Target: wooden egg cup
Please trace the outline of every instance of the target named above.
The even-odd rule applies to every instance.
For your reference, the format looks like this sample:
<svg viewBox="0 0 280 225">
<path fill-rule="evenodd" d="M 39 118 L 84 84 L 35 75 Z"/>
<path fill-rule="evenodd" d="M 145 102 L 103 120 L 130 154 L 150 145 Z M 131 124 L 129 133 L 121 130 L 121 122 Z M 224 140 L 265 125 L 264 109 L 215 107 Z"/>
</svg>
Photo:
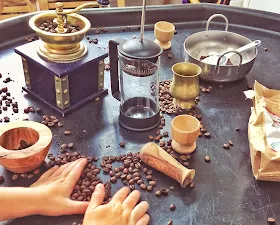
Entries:
<svg viewBox="0 0 280 225">
<path fill-rule="evenodd" d="M 172 141 L 171 145 L 174 150 L 175 151 L 181 154 L 188 154 L 193 152 L 196 148 L 196 141 L 199 135 L 200 129 L 200 123 L 198 119 L 192 116 L 186 115 L 179 115 L 181 116 L 177 116 L 172 120 L 171 124 L 172 132 Z"/>
<path fill-rule="evenodd" d="M 140 152 L 140 158 L 143 162 L 161 172 L 170 177 L 174 179 L 180 183 L 182 188 L 184 188 L 190 183 L 191 183 L 194 178 L 195 174 L 195 170 L 193 169 L 189 169 L 183 166 L 175 159 L 155 143 L 149 142 L 143 146 Z"/>
<path fill-rule="evenodd" d="M 0 164 L 6 169 L 15 173 L 20 173 L 29 172 L 37 168 L 41 165 L 45 158 L 49 150 L 51 144 L 52 138 L 52 133 L 50 129 L 46 126 L 42 124 L 36 122 L 28 121 L 16 121 L 14 122 L 10 122 L 1 126 L 0 127 Z M 24 140 L 28 143 L 32 144 L 32 146 L 21 150 L 17 150 L 19 147 L 21 140 Z"/>
<path fill-rule="evenodd" d="M 175 26 L 171 23 L 164 21 L 160 21 L 156 23 L 154 27 L 154 35 L 156 39 L 155 42 L 156 43 L 164 50 L 167 50 L 171 48 L 171 41 L 174 35 L 175 30 Z"/>
</svg>

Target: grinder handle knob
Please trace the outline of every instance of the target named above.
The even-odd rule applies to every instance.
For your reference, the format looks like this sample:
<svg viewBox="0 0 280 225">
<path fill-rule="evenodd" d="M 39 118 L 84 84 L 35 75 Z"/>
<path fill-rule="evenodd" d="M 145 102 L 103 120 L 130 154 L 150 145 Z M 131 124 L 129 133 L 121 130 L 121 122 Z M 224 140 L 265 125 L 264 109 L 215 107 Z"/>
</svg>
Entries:
<svg viewBox="0 0 280 225">
<path fill-rule="evenodd" d="M 195 170 L 193 169 L 189 169 L 180 164 L 180 163 L 160 147 L 154 143 L 150 142 L 143 146 L 140 152 L 140 158 L 143 162 L 159 171 L 176 180 L 180 183 L 182 188 L 184 188 L 190 183 L 191 183 L 195 175 Z"/>
</svg>

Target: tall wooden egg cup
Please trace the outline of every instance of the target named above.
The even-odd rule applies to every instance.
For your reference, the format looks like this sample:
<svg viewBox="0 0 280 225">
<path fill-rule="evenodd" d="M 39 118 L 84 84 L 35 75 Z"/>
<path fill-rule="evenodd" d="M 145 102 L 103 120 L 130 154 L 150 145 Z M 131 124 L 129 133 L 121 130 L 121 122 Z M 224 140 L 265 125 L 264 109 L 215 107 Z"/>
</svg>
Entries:
<svg viewBox="0 0 280 225">
<path fill-rule="evenodd" d="M 200 129 L 200 123 L 198 119 L 192 116 L 186 115 L 179 115 L 181 116 L 177 116 L 172 120 L 171 124 L 172 128 L 172 141 L 171 145 L 173 149 L 177 152 L 181 154 L 188 154 L 193 152 L 196 148 L 196 141 L 199 135 Z"/>
<path fill-rule="evenodd" d="M 155 143 L 149 142 L 143 146 L 140 152 L 140 158 L 143 162 L 161 172 L 170 177 L 174 179 L 180 183 L 182 188 L 184 188 L 190 183 L 191 183 L 194 178 L 195 174 L 195 170 L 193 169 L 189 169 L 183 166 L 175 159 Z"/>
<path fill-rule="evenodd" d="M 5 168 L 10 171 L 17 173 L 29 172 L 39 167 L 45 158 L 49 150 L 51 144 L 52 138 L 52 133 L 50 129 L 46 126 L 42 124 L 36 122 L 28 121 L 14 121 L 0 126 L 0 164 Z M 32 146 L 21 150 L 15 150 L 19 148 L 20 140 L 24 140 L 28 143 L 32 144 Z"/>
<path fill-rule="evenodd" d="M 164 21 L 160 21 L 156 23 L 154 27 L 154 35 L 156 39 L 155 42 L 156 43 L 164 50 L 167 50 L 171 48 L 171 41 L 174 35 L 175 30 L 175 26 L 171 23 Z"/>
</svg>

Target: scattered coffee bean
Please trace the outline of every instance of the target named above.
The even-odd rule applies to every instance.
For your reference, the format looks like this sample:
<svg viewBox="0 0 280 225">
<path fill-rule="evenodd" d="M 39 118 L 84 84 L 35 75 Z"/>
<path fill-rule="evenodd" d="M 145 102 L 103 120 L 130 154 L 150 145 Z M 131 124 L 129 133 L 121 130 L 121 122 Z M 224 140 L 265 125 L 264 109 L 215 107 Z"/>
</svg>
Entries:
<svg viewBox="0 0 280 225">
<path fill-rule="evenodd" d="M 183 162 L 183 165 L 188 168 L 190 164 L 188 163 L 190 162 Z"/>
<path fill-rule="evenodd" d="M 161 196 L 161 191 L 159 190 L 158 189 L 155 193 L 156 196 L 159 197 Z"/>
<path fill-rule="evenodd" d="M 12 177 L 12 180 L 16 180 L 19 179 L 19 175 L 18 174 L 14 174 Z"/>
<path fill-rule="evenodd" d="M 65 131 L 64 132 L 65 135 L 70 135 L 71 133 L 71 131 L 69 130 L 67 130 Z"/>
<path fill-rule="evenodd" d="M 230 139 L 228 142 L 230 146 L 233 146 L 234 145 L 232 141 Z"/>
<path fill-rule="evenodd" d="M 110 70 L 110 64 L 105 64 L 105 70 L 108 71 Z"/>
<path fill-rule="evenodd" d="M 194 188 L 195 184 L 196 183 L 192 182 L 188 185 L 190 188 Z"/>
<path fill-rule="evenodd" d="M 239 131 L 241 129 L 239 128 L 235 128 L 236 131 Z"/>
<path fill-rule="evenodd" d="M 150 175 L 154 172 L 152 170 L 148 170 L 147 173 L 147 175 Z"/>
<path fill-rule="evenodd" d="M 170 53 L 168 55 L 169 60 L 170 59 L 174 56 Z"/>
<path fill-rule="evenodd" d="M 272 225 L 275 224 L 276 220 L 275 218 L 271 217 L 270 216 L 267 220 L 268 223 Z"/>
<path fill-rule="evenodd" d="M 148 186 L 147 189 L 148 192 L 152 192 L 153 188 L 153 186 Z"/>
<path fill-rule="evenodd" d="M 268 49 L 266 48 L 264 48 L 264 51 L 268 51 Z"/>
<path fill-rule="evenodd" d="M 151 135 L 150 136 L 149 134 L 148 139 L 152 141 L 154 140 L 154 137 Z"/>
<path fill-rule="evenodd" d="M 120 142 L 119 145 L 122 149 L 123 148 L 125 147 L 125 142 Z"/>
<path fill-rule="evenodd" d="M 205 134 L 204 132 L 204 135 L 206 138 L 210 138 L 211 137 L 211 133 L 210 132 L 206 132 Z"/>
<path fill-rule="evenodd" d="M 117 178 L 114 176 L 110 178 L 110 182 L 112 183 L 116 183 L 117 182 Z"/>
<path fill-rule="evenodd" d="M 65 143 L 61 145 L 60 148 L 63 149 L 67 149 L 68 148 L 68 144 Z"/>
<path fill-rule="evenodd" d="M 225 149 L 229 149 L 230 147 L 230 145 L 228 144 L 224 144 L 223 147 Z"/>
<path fill-rule="evenodd" d="M 28 107 L 24 109 L 24 113 L 28 114 L 29 112 L 29 107 Z"/>
<path fill-rule="evenodd" d="M 162 189 L 160 190 L 162 195 L 163 195 L 167 196 L 169 193 L 169 189 L 164 188 L 160 188 Z"/>
<path fill-rule="evenodd" d="M 163 132 L 162 136 L 163 134 L 163 137 L 168 137 L 169 135 L 169 133 L 167 132 Z"/>
<path fill-rule="evenodd" d="M 168 220 L 170 221 L 166 224 L 169 225 L 173 225 L 173 224 L 172 220 Z"/>
<path fill-rule="evenodd" d="M 149 181 L 149 185 L 155 187 L 157 183 L 156 181 Z"/>
<path fill-rule="evenodd" d="M 209 156 L 205 156 L 205 160 L 206 162 L 210 162 L 210 157 Z"/>
<path fill-rule="evenodd" d="M 5 123 L 10 122 L 10 118 L 6 116 L 3 118 Z"/>
<path fill-rule="evenodd" d="M 34 175 L 36 175 L 40 173 L 40 169 L 35 169 L 33 172 Z"/>
<path fill-rule="evenodd" d="M 146 190 L 147 188 L 147 187 L 143 182 L 141 185 L 140 183 L 140 187 L 142 190 Z"/>
<path fill-rule="evenodd" d="M 145 169 L 144 167 L 142 171 L 145 173 L 147 173 L 148 169 L 148 168 L 145 167 Z"/>
<path fill-rule="evenodd" d="M 59 126 L 57 127 L 62 127 L 64 125 L 60 122 L 59 121 L 57 125 Z"/>
<path fill-rule="evenodd" d="M 74 147 L 74 143 L 68 143 L 68 148 L 72 149 Z"/>
<path fill-rule="evenodd" d="M 176 208 L 177 207 L 173 204 L 171 204 L 170 207 L 170 211 L 174 211 Z"/>
<path fill-rule="evenodd" d="M 172 191 L 176 190 L 175 189 L 174 186 L 170 186 L 169 190 Z"/>
<path fill-rule="evenodd" d="M 165 141 L 160 141 L 159 145 L 160 147 L 164 147 L 165 145 Z"/>
<path fill-rule="evenodd" d="M 187 161 L 188 159 L 187 155 L 180 155 L 180 159 L 184 161 Z"/>
<path fill-rule="evenodd" d="M 33 172 L 32 174 L 28 174 L 27 178 L 30 179 L 34 177 L 34 176 Z"/>
<path fill-rule="evenodd" d="M 152 175 L 147 175 L 146 178 L 148 181 L 154 180 L 153 179 Z"/>
<path fill-rule="evenodd" d="M 139 185 L 143 184 L 143 181 L 141 179 L 137 181 L 138 186 Z"/>
</svg>

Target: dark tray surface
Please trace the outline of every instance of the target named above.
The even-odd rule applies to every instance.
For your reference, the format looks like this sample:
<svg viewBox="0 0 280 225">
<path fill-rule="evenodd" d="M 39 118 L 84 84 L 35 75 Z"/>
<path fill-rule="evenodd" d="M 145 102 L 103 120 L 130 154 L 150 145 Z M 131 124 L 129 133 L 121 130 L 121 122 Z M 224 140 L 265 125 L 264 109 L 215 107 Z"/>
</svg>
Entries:
<svg viewBox="0 0 280 225">
<path fill-rule="evenodd" d="M 262 43 L 254 67 L 246 79 L 220 87 L 216 84 L 211 84 L 213 91 L 209 94 L 202 94 L 198 108 L 202 114 L 204 123 L 213 136 L 210 140 L 204 138 L 197 140 L 198 147 L 191 160 L 191 167 L 196 170 L 195 185 L 193 190 L 180 188 L 176 182 L 159 173 L 155 173 L 159 187 L 175 186 L 175 190 L 169 197 L 157 199 L 153 194 L 147 193 L 142 194 L 142 199 L 151 203 L 149 212 L 152 218 L 151 224 L 166 224 L 171 218 L 175 224 L 217 225 L 244 224 L 250 225 L 265 224 L 268 217 L 273 216 L 280 221 L 280 206 L 279 183 L 255 181 L 252 175 L 249 153 L 247 127 L 251 104 L 250 100 L 246 100 L 243 91 L 247 89 L 247 83 L 252 84 L 255 79 L 268 87 L 280 89 L 279 79 L 277 75 L 280 67 L 276 60 L 280 57 L 279 40 L 278 32 L 253 29 L 248 29 L 248 27 L 231 25 L 228 30 L 239 33 L 251 39 L 261 39 Z M 118 125 L 119 102 L 109 95 L 102 101 L 90 104 L 64 118 L 60 118 L 59 115 L 23 94 L 20 89 L 23 84 L 23 76 L 20 57 L 13 52 L 13 48 L 24 43 L 22 39 L 0 51 L 0 72 L 5 76 L 9 75 L 16 82 L 10 82 L 8 86 L 14 96 L 16 95 L 21 109 L 29 105 L 41 107 L 45 114 L 58 116 L 64 124 L 64 128 L 52 128 L 54 136 L 51 152 L 56 153 L 61 143 L 73 141 L 77 149 L 85 154 L 98 156 L 123 154 L 127 152 L 137 152 L 147 140 L 148 134 L 156 132 L 135 133 L 126 131 Z M 175 24 L 178 32 L 172 41 L 172 50 L 163 53 L 161 60 L 161 79 L 172 79 L 172 74 L 170 68 L 175 63 L 184 60 L 183 43 L 186 37 L 195 32 L 204 30 L 206 21 L 180 24 Z M 46 217 L 38 216 L 32 216 L 0 223 L 2 225 L 39 225 L 43 224 L 48 225 L 71 225 L 73 221 L 81 220 L 81 216 Z M 111 32 L 98 35 L 100 46 L 106 47 L 109 39 L 117 36 L 129 39 L 138 34 L 137 26 L 129 31 L 123 32 L 118 28 Z M 1 168 L 0 174 L 4 174 L 6 181 L 3 186 L 27 186 L 36 180 L 29 180 L 11 181 L 11 173 Z M 13 118 L 20 119 L 28 117 L 32 120 L 40 121 L 40 116 L 33 114 L 24 115 L 20 113 Z M 223 150 L 222 145 L 230 139 L 234 142 L 234 146 L 229 150 Z M 170 116 L 165 116 L 167 123 L 163 130 L 170 130 Z M 145 37 L 153 39 L 153 33 L 151 29 L 145 33 Z M 62 134 L 65 129 L 70 129 L 73 133 L 69 137 Z M 120 140 L 127 142 L 125 150 L 119 147 Z M 109 73 L 106 72 L 105 84 L 109 89 Z M 174 212 L 170 212 L 169 207 L 173 202 L 177 208 Z M 204 155 L 212 156 L 209 164 L 204 161 Z M 118 182 L 113 188 L 114 193 L 122 185 Z M 172 60 L 167 57 L 168 53 L 174 54 Z M 215 24 L 214 27 L 224 28 L 221 24 Z M 234 127 L 240 127 L 240 132 L 235 131 Z M 108 175 L 102 180 L 109 180 Z M 95 38 L 96 34 L 89 35 Z M 263 50 L 268 47 L 268 51 Z"/>
</svg>

